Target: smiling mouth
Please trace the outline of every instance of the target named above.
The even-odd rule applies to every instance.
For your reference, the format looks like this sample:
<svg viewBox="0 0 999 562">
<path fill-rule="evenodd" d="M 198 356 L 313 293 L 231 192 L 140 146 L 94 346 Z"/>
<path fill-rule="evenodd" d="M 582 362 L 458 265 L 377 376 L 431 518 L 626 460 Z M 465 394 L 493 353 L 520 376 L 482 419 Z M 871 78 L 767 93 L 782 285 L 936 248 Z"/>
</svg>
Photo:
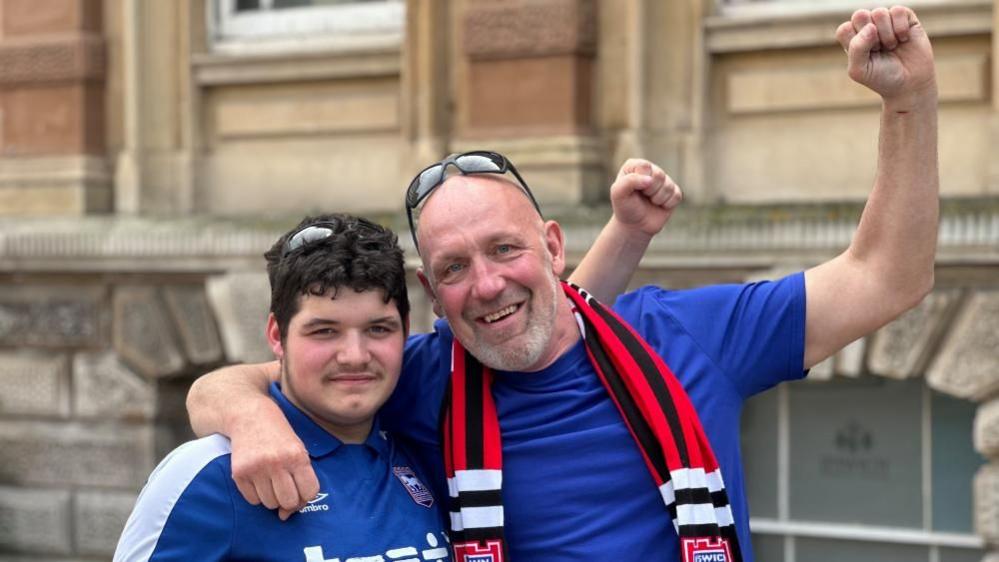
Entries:
<svg viewBox="0 0 999 562">
<path fill-rule="evenodd" d="M 486 315 L 482 317 L 482 321 L 487 324 L 491 324 L 503 319 L 513 314 L 520 308 L 520 304 L 513 304 L 492 313 Z"/>
</svg>

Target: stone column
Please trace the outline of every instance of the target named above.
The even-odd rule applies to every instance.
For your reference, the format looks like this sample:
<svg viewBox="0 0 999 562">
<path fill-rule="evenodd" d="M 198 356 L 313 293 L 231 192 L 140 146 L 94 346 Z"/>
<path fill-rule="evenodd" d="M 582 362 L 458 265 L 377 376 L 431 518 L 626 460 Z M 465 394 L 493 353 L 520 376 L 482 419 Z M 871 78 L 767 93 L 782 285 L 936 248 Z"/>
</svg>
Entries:
<svg viewBox="0 0 999 562">
<path fill-rule="evenodd" d="M 406 0 L 406 27 L 404 37 L 402 75 L 402 126 L 407 139 L 411 145 L 410 158 L 403 164 L 408 167 L 404 174 L 407 178 L 428 164 L 443 157 L 447 151 L 447 139 L 450 122 L 450 113 L 452 85 L 450 71 L 452 67 L 450 44 L 453 36 L 450 25 L 451 2 L 447 0 L 428 2 L 421 0 Z"/>
<path fill-rule="evenodd" d="M 0 215 L 77 215 L 111 210 L 111 196 L 107 165 L 105 160 L 104 109 L 105 42 L 102 33 L 102 2 L 98 0 L 6 0 L 0 6 L 0 107 L 4 119 L 0 131 Z"/>
<path fill-rule="evenodd" d="M 197 142 L 197 91 L 192 82 L 190 59 L 192 50 L 200 47 L 204 34 L 204 3 L 200 0 L 184 0 L 173 2 L 148 2 L 144 0 L 122 0 L 114 4 L 120 24 L 119 56 L 120 60 L 120 96 L 115 99 L 122 113 L 120 143 L 116 146 L 115 203 L 117 212 L 125 214 L 167 214 L 190 212 L 196 205 L 194 162 Z"/>
<path fill-rule="evenodd" d="M 593 75 L 596 46 L 597 1 L 589 0 L 512 0 L 507 2 L 467 1 L 457 24 L 460 33 L 457 94 L 456 149 L 493 148 L 506 154 L 514 161 L 543 203 L 572 205 L 604 194 L 601 145 L 594 133 L 593 110 Z"/>
<path fill-rule="evenodd" d="M 989 158 L 988 183 L 985 192 L 994 195 L 999 194 L 999 97 L 996 93 L 999 86 L 999 41 L 996 41 L 996 34 L 999 29 L 999 0 L 993 0 L 992 45 L 992 55 L 991 59 L 992 73 L 991 103 L 992 111 L 990 122 L 990 145 L 988 153 L 993 156 Z"/>
</svg>

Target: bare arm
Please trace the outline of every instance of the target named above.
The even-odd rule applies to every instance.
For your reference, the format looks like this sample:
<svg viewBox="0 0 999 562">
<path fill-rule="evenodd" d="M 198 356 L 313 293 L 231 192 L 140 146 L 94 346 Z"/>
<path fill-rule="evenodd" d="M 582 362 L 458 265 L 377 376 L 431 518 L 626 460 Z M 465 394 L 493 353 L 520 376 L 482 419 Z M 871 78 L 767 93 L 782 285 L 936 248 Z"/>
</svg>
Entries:
<svg viewBox="0 0 999 562">
<path fill-rule="evenodd" d="M 192 386 L 187 397 L 187 407 L 192 427 L 198 436 L 220 433 L 231 439 L 233 479 L 244 498 L 253 505 L 262 504 L 271 509 L 277 509 L 284 520 L 318 494 L 318 484 L 306 450 L 278 406 L 268 395 L 268 385 L 279 378 L 279 365 L 276 361 L 262 364 L 228 366 L 200 377 Z"/>
<path fill-rule="evenodd" d="M 663 228 L 682 199 L 682 191 L 664 171 L 650 162 L 639 159 L 629 159 L 622 167 L 611 189 L 613 215 L 571 276 L 570 281 L 586 289 L 600 301 L 610 304 L 626 289 L 633 273 L 637 268 L 653 237 Z"/>
<path fill-rule="evenodd" d="M 880 94 L 883 99 L 877 173 L 872 191 L 851 244 L 843 254 L 804 273 L 807 299 L 805 369 L 814 365 L 852 341 L 884 325 L 918 303 L 932 289 L 939 212 L 937 150 L 937 94 L 932 50 L 925 32 L 910 9 L 896 6 L 891 9 L 859 10 L 837 30 L 837 38 L 848 52 L 850 77 Z"/>
</svg>

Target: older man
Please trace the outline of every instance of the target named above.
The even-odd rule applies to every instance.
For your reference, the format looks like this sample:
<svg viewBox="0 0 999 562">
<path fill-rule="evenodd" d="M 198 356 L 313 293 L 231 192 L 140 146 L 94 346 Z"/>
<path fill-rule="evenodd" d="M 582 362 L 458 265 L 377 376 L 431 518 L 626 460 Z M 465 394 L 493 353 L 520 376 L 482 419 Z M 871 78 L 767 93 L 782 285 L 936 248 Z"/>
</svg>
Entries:
<svg viewBox="0 0 999 562">
<path fill-rule="evenodd" d="M 739 449 L 739 414 L 745 399 L 782 381 L 794 379 L 848 343 L 880 327 L 919 302 L 932 287 L 938 208 L 935 70 L 929 40 L 911 9 L 859 10 L 837 30 L 837 39 L 848 54 L 849 76 L 879 94 L 883 101 L 877 177 L 855 237 L 846 251 L 826 263 L 778 281 L 677 291 L 646 288 L 619 298 L 611 312 L 557 281 L 564 269 L 564 244 L 559 224 L 542 220 L 528 189 L 504 159 L 494 168 L 455 157 L 429 167 L 412 183 L 406 205 L 420 213 L 414 233 L 424 266 L 419 275 L 438 312 L 446 317 L 431 334 L 409 338 L 400 386 L 384 412 L 385 423 L 409 434 L 431 456 L 443 456 L 452 504 L 452 535 L 458 560 L 570 561 L 585 560 L 752 560 Z M 265 369 L 243 367 L 205 379 L 188 400 L 197 431 L 222 430 L 236 437 L 277 431 L 258 420 Z M 275 452 L 247 461 L 254 487 L 287 498 L 276 503 L 296 508 L 310 491 L 297 448 L 283 430 L 265 446 Z M 622 205 L 591 254 L 613 258 L 643 249 L 661 221 L 640 206 Z M 511 172 L 516 181 L 489 174 Z"/>
</svg>

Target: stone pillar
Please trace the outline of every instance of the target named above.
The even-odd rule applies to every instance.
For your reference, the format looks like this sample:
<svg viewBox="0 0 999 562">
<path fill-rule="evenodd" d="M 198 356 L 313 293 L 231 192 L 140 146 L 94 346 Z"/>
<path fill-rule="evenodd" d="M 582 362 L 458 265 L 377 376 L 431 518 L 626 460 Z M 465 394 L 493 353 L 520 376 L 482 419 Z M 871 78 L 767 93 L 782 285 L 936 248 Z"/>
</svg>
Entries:
<svg viewBox="0 0 999 562">
<path fill-rule="evenodd" d="M 985 192 L 994 195 L 999 194 L 999 98 L 997 94 L 999 86 L 999 41 L 996 41 L 996 34 L 999 29 L 999 0 L 994 0 L 993 5 L 992 41 L 991 74 L 992 78 L 991 99 L 992 112 L 990 120 L 990 145 L 988 153 L 992 155 L 988 160 L 988 184 Z"/>
<path fill-rule="evenodd" d="M 105 41 L 102 35 L 102 2 L 98 0 L 6 0 L 0 6 L 0 108 L 4 119 L 0 132 L 0 215 L 78 215 L 111 210 L 111 197 L 109 175 L 105 159 L 104 110 Z"/>
<path fill-rule="evenodd" d="M 116 147 L 115 208 L 121 214 L 170 214 L 191 212 L 197 204 L 194 173 L 197 138 L 197 89 L 193 86 L 190 59 L 192 50 L 198 46 L 203 36 L 205 7 L 202 1 L 152 2 L 141 0 L 122 0 L 113 5 L 119 10 L 120 32 L 120 97 L 115 99 L 122 112 L 120 145 Z"/>
<path fill-rule="evenodd" d="M 404 132 L 411 146 L 410 156 L 404 164 L 407 168 L 403 176 L 409 177 L 428 164 L 443 157 L 447 151 L 447 136 L 450 123 L 451 87 L 451 57 L 450 42 L 453 37 L 449 20 L 451 3 L 447 1 L 406 0 L 406 16 L 405 43 L 402 50 L 404 59 L 401 73 L 403 98 L 402 103 L 403 116 L 401 120 Z"/>
<path fill-rule="evenodd" d="M 646 157 L 660 165 L 680 184 L 689 198 L 703 200 L 702 149 L 709 59 L 704 48 L 703 21 L 710 2 L 661 2 L 646 0 L 614 0 L 601 4 L 598 57 L 598 120 L 610 143 L 607 167 L 608 177 L 612 176 L 623 161 L 630 157 Z"/>
<path fill-rule="evenodd" d="M 597 2 L 593 0 L 512 0 L 507 2 L 475 1 L 466 3 L 457 23 L 460 35 L 457 98 L 456 149 L 493 148 L 504 153 L 514 161 L 542 203 L 572 205 L 604 194 L 601 145 L 594 133 L 593 106 L 593 76 L 596 47 Z"/>
</svg>

